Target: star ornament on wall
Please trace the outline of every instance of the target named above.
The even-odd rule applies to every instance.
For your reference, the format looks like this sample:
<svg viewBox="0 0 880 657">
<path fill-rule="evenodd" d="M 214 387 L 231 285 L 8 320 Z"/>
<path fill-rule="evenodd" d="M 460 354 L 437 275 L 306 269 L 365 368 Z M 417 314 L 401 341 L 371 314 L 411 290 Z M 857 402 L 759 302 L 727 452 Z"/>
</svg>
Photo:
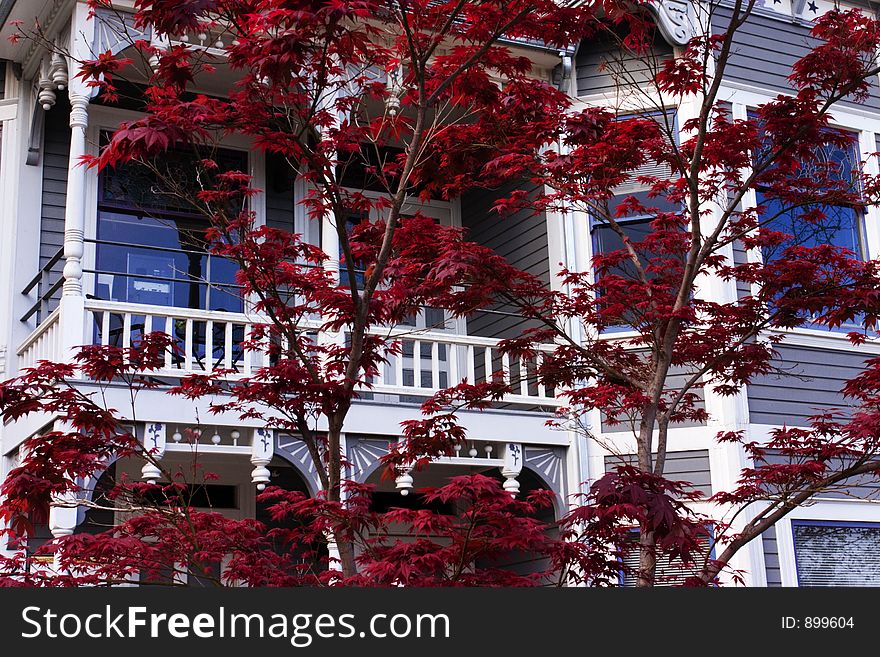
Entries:
<svg viewBox="0 0 880 657">
<path fill-rule="evenodd" d="M 818 12 L 818 7 L 816 3 L 812 1 L 811 0 L 808 4 L 808 9 L 814 14 Z"/>
</svg>

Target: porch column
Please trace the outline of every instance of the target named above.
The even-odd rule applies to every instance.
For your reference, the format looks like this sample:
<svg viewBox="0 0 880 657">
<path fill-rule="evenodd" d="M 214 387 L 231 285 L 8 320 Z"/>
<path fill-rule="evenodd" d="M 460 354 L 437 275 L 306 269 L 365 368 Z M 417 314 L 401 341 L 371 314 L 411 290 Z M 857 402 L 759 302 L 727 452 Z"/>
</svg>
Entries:
<svg viewBox="0 0 880 657">
<path fill-rule="evenodd" d="M 83 293 L 82 285 L 85 223 L 86 191 L 86 169 L 81 160 L 86 153 L 86 131 L 88 124 L 88 114 L 89 96 L 81 93 L 77 93 L 71 88 L 70 97 L 71 110 L 70 115 L 71 138 L 68 169 L 68 176 L 65 213 L 64 253 L 65 263 L 63 271 L 64 278 L 63 297 L 82 297 Z"/>
<path fill-rule="evenodd" d="M 78 62 L 90 59 L 90 52 L 94 31 L 94 21 L 89 19 L 89 8 L 83 3 L 77 3 L 73 11 L 69 39 L 71 56 L 67 61 L 67 71 L 66 80 L 71 108 L 69 120 L 71 131 L 65 211 L 63 286 L 60 307 L 61 359 L 67 361 L 71 360 L 78 346 L 90 341 L 86 338 L 83 287 L 83 263 L 86 217 L 87 169 L 82 163 L 82 158 L 87 152 L 88 105 L 95 91 L 78 76 L 80 69 Z"/>
</svg>

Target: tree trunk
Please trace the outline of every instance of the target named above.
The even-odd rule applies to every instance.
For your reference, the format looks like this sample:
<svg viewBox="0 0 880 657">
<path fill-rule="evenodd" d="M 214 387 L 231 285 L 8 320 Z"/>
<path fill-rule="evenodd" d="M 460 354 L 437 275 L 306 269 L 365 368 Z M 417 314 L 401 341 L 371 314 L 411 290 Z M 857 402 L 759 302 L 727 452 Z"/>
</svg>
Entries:
<svg viewBox="0 0 880 657">
<path fill-rule="evenodd" d="M 639 528 L 639 568 L 637 580 L 637 587 L 649 587 L 654 585 L 656 565 L 656 538 L 653 531 L 648 531 L 646 523 L 642 522 Z M 638 441 L 638 468 L 644 472 L 649 473 L 653 471 L 652 454 L 652 446 L 653 432 L 656 416 L 656 407 L 651 406 L 644 409 L 640 423 Z"/>
<path fill-rule="evenodd" d="M 648 531 L 644 523 L 640 526 L 639 539 L 639 569 L 637 583 L 637 587 L 650 587 L 654 585 L 656 566 L 656 543 L 655 536 L 653 531 Z"/>
<path fill-rule="evenodd" d="M 340 451 L 341 441 L 341 429 L 342 421 L 335 418 L 330 418 L 330 427 L 328 433 L 328 445 L 327 468 L 328 478 L 327 499 L 332 502 L 342 502 L 341 484 L 342 458 Z M 340 559 L 340 566 L 344 577 L 354 577 L 357 573 L 353 544 L 350 534 L 351 528 L 339 522 L 333 529 L 335 539 Z"/>
</svg>

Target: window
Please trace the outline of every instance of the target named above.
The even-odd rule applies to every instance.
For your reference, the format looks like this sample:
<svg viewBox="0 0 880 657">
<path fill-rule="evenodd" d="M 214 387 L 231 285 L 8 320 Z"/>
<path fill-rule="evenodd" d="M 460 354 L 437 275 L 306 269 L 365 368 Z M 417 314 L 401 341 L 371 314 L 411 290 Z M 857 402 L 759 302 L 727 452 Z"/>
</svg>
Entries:
<svg viewBox="0 0 880 657">
<path fill-rule="evenodd" d="M 798 585 L 806 587 L 839 586 L 880 586 L 880 523 L 858 523 L 803 521 L 793 521 L 792 525 Z"/>
<path fill-rule="evenodd" d="M 349 287 L 349 271 L 348 266 L 346 265 L 341 243 L 339 247 L 340 275 L 340 285 L 344 287 Z M 365 218 L 362 214 L 353 213 L 346 218 L 346 233 L 350 236 L 355 227 L 359 225 Z M 355 262 L 354 274 L 356 287 L 360 290 L 364 288 L 366 270 L 362 268 L 362 263 Z"/>
<path fill-rule="evenodd" d="M 629 215 L 617 216 L 618 209 L 624 201 L 632 197 L 636 198 L 644 207 L 663 212 L 677 212 L 681 210 L 679 205 L 671 203 L 662 197 L 649 198 L 648 186 L 637 179 L 645 176 L 661 178 L 669 177 L 671 173 L 668 165 L 648 162 L 633 171 L 626 182 L 613 190 L 614 196 L 609 200 L 606 216 L 591 216 L 591 232 L 594 255 L 614 253 L 625 248 L 622 237 L 607 220 L 608 216 L 613 217 L 627 239 L 635 244 L 643 242 L 651 233 L 651 223 L 654 217 L 650 215 Z M 675 114 L 671 109 L 668 113 L 657 113 L 621 116 L 617 120 L 624 121 L 637 117 L 644 118 L 654 118 L 665 132 L 667 125 L 671 127 L 673 133 L 677 136 L 677 123 Z M 637 281 L 637 270 L 632 260 L 625 260 L 606 273 L 619 276 L 628 281 Z M 624 316 L 612 321 L 612 325 L 602 328 L 606 331 L 627 330 L 634 323 L 635 317 Z M 643 268 L 650 265 L 652 255 L 642 250 L 638 255 Z"/>
<path fill-rule="evenodd" d="M 153 305 L 236 312 L 243 311 L 242 299 L 235 278 L 238 267 L 233 262 L 208 254 L 205 234 L 208 222 L 182 198 L 164 192 L 152 173 L 141 165 L 131 163 L 118 167 L 105 169 L 100 176 L 98 207 L 95 296 L 102 299 Z M 198 190 L 193 155 L 173 151 L 165 157 L 166 175 L 179 182 L 182 189 Z M 232 151 L 222 151 L 216 158 L 223 170 L 246 169 L 246 155 Z"/>
<path fill-rule="evenodd" d="M 710 560 L 715 558 L 713 539 L 711 533 L 707 528 L 707 533 L 699 537 L 699 541 L 701 553 L 693 555 L 697 562 L 692 569 L 687 567 L 680 561 L 664 557 L 658 559 L 655 576 L 655 586 L 682 586 L 689 577 L 696 576 L 700 560 L 708 550 Z M 624 587 L 635 587 L 637 583 L 637 578 L 636 574 L 639 568 L 638 529 L 633 529 L 629 534 L 628 541 L 632 541 L 632 549 L 628 550 L 623 559 L 620 575 L 620 585 Z"/>
<path fill-rule="evenodd" d="M 770 196 L 768 188 L 758 188 L 756 195 L 757 204 L 762 207 L 761 216 L 767 227 L 791 236 L 788 240 L 778 246 L 762 251 L 765 263 L 779 257 L 785 249 L 791 246 L 813 247 L 823 244 L 830 244 L 847 249 L 863 260 L 865 256 L 863 229 L 863 215 L 860 209 L 849 205 L 829 205 L 823 204 L 791 208 L 790 204 Z M 853 134 L 851 143 L 844 147 L 834 144 L 826 144 L 816 151 L 818 161 L 804 164 L 797 176 L 806 178 L 830 175 L 832 180 L 851 187 L 852 191 L 858 191 L 858 164 L 857 137 Z M 802 217 L 805 212 L 817 210 L 826 216 L 818 222 L 806 222 Z"/>
<path fill-rule="evenodd" d="M 791 200 L 780 200 L 766 184 L 756 189 L 756 202 L 760 209 L 759 217 L 764 227 L 789 235 L 788 239 L 777 245 L 762 249 L 762 257 L 765 263 L 781 258 L 786 249 L 796 246 L 811 248 L 824 244 L 830 244 L 847 250 L 859 259 L 866 259 L 867 253 L 864 231 L 864 213 L 862 208 L 851 204 L 809 204 L 793 207 Z M 850 140 L 844 145 L 829 143 L 815 149 L 816 161 L 804 162 L 791 183 L 795 187 L 797 178 L 827 181 L 837 190 L 856 194 L 860 193 L 858 139 L 855 132 L 843 132 Z M 857 316 L 852 320 L 832 329 L 843 331 L 862 330 L 864 318 Z M 815 221 L 808 221 L 803 217 L 806 212 L 818 212 L 821 218 Z M 814 194 L 818 190 L 808 190 Z"/>
</svg>

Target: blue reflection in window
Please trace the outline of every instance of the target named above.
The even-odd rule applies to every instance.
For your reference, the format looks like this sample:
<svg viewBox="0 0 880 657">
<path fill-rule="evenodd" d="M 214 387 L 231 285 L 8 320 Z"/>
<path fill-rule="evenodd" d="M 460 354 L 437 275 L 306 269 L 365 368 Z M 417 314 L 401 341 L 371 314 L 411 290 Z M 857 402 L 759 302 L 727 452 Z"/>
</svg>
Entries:
<svg viewBox="0 0 880 657">
<path fill-rule="evenodd" d="M 342 248 L 341 244 L 339 250 L 340 274 L 339 278 L 341 287 L 349 287 L 349 272 L 347 264 L 344 261 L 345 257 Z M 360 224 L 366 217 L 362 214 L 355 213 L 346 217 L 346 233 L 350 236 L 354 228 Z M 357 289 L 363 289 L 365 282 L 365 270 L 356 267 L 358 263 L 355 263 L 355 281 Z"/>
<path fill-rule="evenodd" d="M 97 270 L 95 296 L 102 299 L 154 305 L 236 312 L 243 311 L 242 299 L 235 278 L 238 267 L 235 263 L 206 253 L 203 226 L 180 219 L 161 219 L 140 214 L 99 210 L 98 222 Z"/>
<path fill-rule="evenodd" d="M 780 257 L 786 248 L 793 246 L 814 247 L 824 244 L 828 244 L 847 249 L 856 257 L 863 259 L 865 255 L 862 236 L 862 213 L 855 208 L 845 205 L 820 204 L 794 208 L 779 199 L 768 197 L 767 190 L 758 189 L 756 195 L 757 204 L 762 207 L 760 216 L 767 228 L 787 234 L 791 237 L 777 247 L 763 249 L 764 260 L 768 262 Z M 818 175 L 826 176 L 825 167 L 830 167 L 831 179 L 852 186 L 853 191 L 857 191 L 856 165 L 857 161 L 856 147 L 854 142 L 845 147 L 826 143 L 817 152 L 819 163 L 823 168 L 820 175 L 815 164 L 805 164 L 798 176 L 809 177 L 811 168 Z M 805 212 L 819 210 L 825 216 L 819 221 L 807 221 L 802 218 Z"/>
<path fill-rule="evenodd" d="M 101 174 L 98 213 L 95 297 L 102 299 L 152 305 L 234 312 L 242 312 L 243 304 L 239 287 L 236 283 L 237 263 L 207 253 L 205 234 L 209 222 L 192 209 L 184 199 L 163 192 L 154 174 L 145 167 L 132 163 L 120 167 L 104 169 Z M 174 150 L 163 158 L 164 173 L 194 195 L 198 189 L 196 155 Z M 246 170 L 246 154 L 222 149 L 214 157 L 221 170 Z"/>
</svg>

